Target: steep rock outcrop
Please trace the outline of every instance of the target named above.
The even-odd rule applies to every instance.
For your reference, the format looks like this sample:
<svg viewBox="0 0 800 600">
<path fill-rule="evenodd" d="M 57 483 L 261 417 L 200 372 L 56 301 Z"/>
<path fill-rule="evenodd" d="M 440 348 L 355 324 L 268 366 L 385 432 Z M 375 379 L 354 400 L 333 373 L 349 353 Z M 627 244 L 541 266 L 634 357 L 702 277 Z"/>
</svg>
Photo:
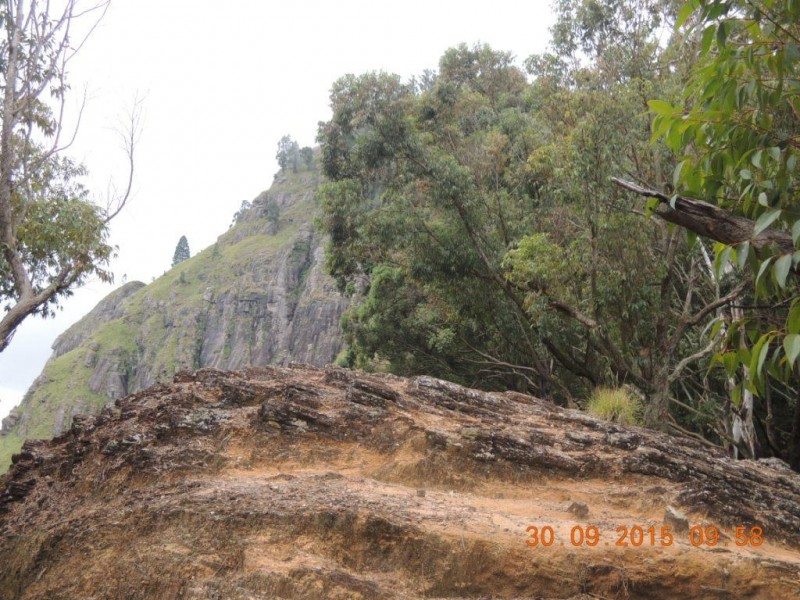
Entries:
<svg viewBox="0 0 800 600">
<path fill-rule="evenodd" d="M 125 300 L 145 286 L 143 282 L 133 281 L 125 284 L 113 291 L 104 298 L 86 315 L 57 338 L 53 344 L 51 360 L 59 357 L 73 350 L 93 336 L 100 326 L 123 317 L 125 313 Z"/>
<path fill-rule="evenodd" d="M 237 223 L 212 246 L 180 264 L 148 286 L 134 281 L 109 294 L 99 305 L 55 341 L 51 359 L 4 427 L 0 439 L 0 473 L 6 468 L 11 453 L 18 450 L 25 438 L 49 438 L 67 428 L 75 414 L 96 412 L 115 399 L 162 381 L 169 381 L 176 371 L 210 366 L 225 369 L 298 361 L 319 366 L 333 361 L 343 345 L 338 324 L 346 303 L 325 271 L 323 242 L 311 223 L 315 210 L 315 192 L 320 176 L 315 170 L 304 170 L 298 173 L 283 173 L 270 190 L 257 197 L 249 209 L 237 215 Z"/>
<path fill-rule="evenodd" d="M 0 599 L 123 598 L 151 599 L 471 598 L 768 599 L 800 597 L 800 475 L 763 461 L 735 461 L 694 441 L 639 429 L 621 427 L 517 393 L 485 393 L 428 377 L 409 379 L 364 374 L 335 368 L 271 367 L 232 373 L 212 369 L 177 374 L 173 385 L 160 385 L 120 400 L 97 416 L 75 418 L 70 430 L 50 442 L 28 442 L 0 483 Z M 712 530 L 721 533 L 712 545 Z"/>
</svg>

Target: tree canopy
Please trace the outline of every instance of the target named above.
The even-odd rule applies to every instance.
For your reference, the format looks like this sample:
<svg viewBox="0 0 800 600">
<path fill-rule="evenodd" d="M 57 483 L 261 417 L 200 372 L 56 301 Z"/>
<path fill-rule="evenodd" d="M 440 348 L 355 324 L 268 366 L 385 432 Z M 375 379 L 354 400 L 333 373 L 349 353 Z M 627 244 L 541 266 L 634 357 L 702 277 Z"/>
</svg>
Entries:
<svg viewBox="0 0 800 600">
<path fill-rule="evenodd" d="M 641 398 L 647 425 L 672 429 L 710 443 L 736 445 L 746 454 L 786 454 L 789 411 L 796 401 L 786 395 L 774 395 L 771 407 L 755 406 L 750 424 L 774 426 L 757 449 L 737 435 L 737 391 L 745 386 L 724 369 L 711 368 L 723 342 L 732 332 L 730 312 L 753 298 L 747 281 L 729 275 L 739 259 L 734 248 L 726 256 L 711 244 L 650 215 L 665 215 L 708 205 L 674 194 L 711 155 L 700 152 L 697 136 L 708 142 L 709 128 L 689 98 L 701 88 L 698 73 L 708 72 L 708 35 L 674 27 L 691 18 L 694 24 L 723 14 L 698 16 L 691 12 L 716 3 L 657 0 L 585 0 L 559 3 L 550 51 L 527 59 L 524 72 L 509 54 L 483 45 L 453 47 L 442 56 L 438 70 L 408 82 L 395 75 L 379 72 L 345 76 L 331 90 L 332 119 L 319 128 L 323 171 L 330 181 L 318 192 L 322 208 L 321 228 L 330 236 L 326 262 L 341 288 L 357 298 L 342 324 L 350 346 L 344 362 L 352 366 L 403 373 L 428 373 L 488 388 L 514 388 L 579 405 L 597 385 L 625 386 Z M 776 170 L 787 156 L 772 143 L 746 157 Z M 645 203 L 616 184 L 613 175 L 653 199 Z M 675 140 L 694 143 L 685 156 L 674 156 Z M 754 208 L 762 191 L 749 190 Z"/>
<path fill-rule="evenodd" d="M 294 172 L 297 172 L 300 152 L 299 144 L 288 135 L 284 135 L 278 143 L 278 148 L 276 156 L 279 166 L 283 170 L 291 167 Z"/>
<path fill-rule="evenodd" d="M 176 246 L 172 261 L 172 267 L 190 258 L 191 254 L 189 246 L 188 241 L 185 235 L 182 235 L 179 240 Z"/>
</svg>

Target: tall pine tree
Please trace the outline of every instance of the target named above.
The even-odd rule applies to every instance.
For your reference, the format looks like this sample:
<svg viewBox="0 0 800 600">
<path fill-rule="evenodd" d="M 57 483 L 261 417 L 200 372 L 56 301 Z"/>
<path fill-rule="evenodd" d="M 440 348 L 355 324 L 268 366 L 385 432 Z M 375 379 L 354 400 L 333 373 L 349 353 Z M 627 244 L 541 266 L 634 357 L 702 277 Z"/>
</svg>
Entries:
<svg viewBox="0 0 800 600">
<path fill-rule="evenodd" d="M 189 246 L 188 241 L 184 234 L 179 240 L 176 246 L 172 262 L 173 267 L 179 263 L 189 259 L 191 255 Z"/>
</svg>

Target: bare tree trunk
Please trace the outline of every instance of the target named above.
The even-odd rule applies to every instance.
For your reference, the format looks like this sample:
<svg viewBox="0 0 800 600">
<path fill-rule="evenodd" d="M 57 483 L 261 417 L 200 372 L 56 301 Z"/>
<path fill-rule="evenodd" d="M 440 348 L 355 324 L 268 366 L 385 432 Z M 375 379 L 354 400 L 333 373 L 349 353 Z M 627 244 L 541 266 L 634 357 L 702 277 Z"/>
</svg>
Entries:
<svg viewBox="0 0 800 600">
<path fill-rule="evenodd" d="M 643 416 L 645 426 L 653 429 L 665 431 L 669 429 L 668 425 L 669 421 L 668 416 L 669 396 L 670 392 L 668 386 L 658 385 L 653 393 L 646 395 L 646 404 Z"/>
<path fill-rule="evenodd" d="M 779 435 L 775 428 L 775 419 L 773 410 L 772 393 L 772 387 L 768 379 L 765 383 L 766 386 L 765 397 L 767 412 L 765 424 L 767 443 L 773 455 L 780 457 L 783 455 Z"/>
<path fill-rule="evenodd" d="M 762 454 L 756 431 L 754 420 L 754 397 L 752 392 L 744 387 L 740 407 L 733 407 L 733 438 L 738 450 L 744 450 L 747 458 L 759 458 Z M 731 311 L 732 322 L 740 322 L 744 317 L 742 309 L 733 307 Z M 749 370 L 748 366 L 743 366 L 743 377 L 746 381 L 749 377 Z M 741 346 L 745 346 L 744 335 L 739 342 Z M 731 381 L 731 389 L 736 386 L 735 381 Z"/>
</svg>

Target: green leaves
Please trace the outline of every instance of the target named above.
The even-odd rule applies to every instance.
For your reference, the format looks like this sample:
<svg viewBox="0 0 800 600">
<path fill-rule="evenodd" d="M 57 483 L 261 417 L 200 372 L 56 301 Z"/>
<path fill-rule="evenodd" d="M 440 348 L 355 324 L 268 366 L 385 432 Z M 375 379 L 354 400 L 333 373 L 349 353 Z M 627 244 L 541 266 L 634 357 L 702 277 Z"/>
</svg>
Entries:
<svg viewBox="0 0 800 600">
<path fill-rule="evenodd" d="M 762 214 L 755 223 L 752 237 L 755 238 L 765 230 L 781 216 L 781 209 L 773 209 Z"/>
<path fill-rule="evenodd" d="M 730 246 L 726 246 L 719 251 L 715 253 L 715 272 L 717 280 L 721 280 L 729 264 L 731 255 L 734 249 Z"/>
<path fill-rule="evenodd" d="M 725 21 L 720 22 L 717 28 L 716 37 L 717 44 L 720 46 L 724 46 L 727 38 L 727 29 Z"/>
<path fill-rule="evenodd" d="M 789 334 L 784 338 L 783 343 L 784 352 L 789 365 L 793 366 L 800 352 L 800 334 Z"/>
<path fill-rule="evenodd" d="M 688 0 L 683 4 L 678 13 L 676 20 L 675 27 L 678 28 L 682 27 L 687 21 L 688 19 L 697 8 L 698 4 L 698 0 Z"/>
<path fill-rule="evenodd" d="M 789 274 L 792 268 L 792 254 L 785 254 L 775 261 L 775 279 L 781 288 L 786 288 L 786 278 Z"/>
<path fill-rule="evenodd" d="M 656 114 L 668 116 L 673 116 L 676 112 L 680 112 L 669 103 L 661 100 L 651 100 L 646 103 L 650 106 L 652 112 Z"/>
<path fill-rule="evenodd" d="M 786 279 L 792 267 L 792 254 L 787 254 L 779 257 L 775 263 L 774 271 L 776 280 L 781 289 L 786 288 Z"/>
<path fill-rule="evenodd" d="M 22 257 L 36 293 L 52 284 L 58 272 L 69 269 L 74 277 L 73 284 L 78 285 L 93 273 L 105 281 L 111 277 L 105 269 L 115 249 L 107 243 L 108 229 L 100 208 L 88 200 L 86 190 L 79 182 L 86 169 L 66 158 L 40 155 L 43 167 L 31 175 L 31 184 L 24 199 L 15 194 L 12 200 L 13 210 L 22 212 L 23 200 L 25 218 L 16 223 L 18 248 L 23 249 Z M 0 294 L 7 307 L 17 296 L 8 270 L 0 268 Z M 69 293 L 69 289 L 65 289 L 51 298 L 50 303 L 39 310 L 47 316 L 63 294 Z"/>
<path fill-rule="evenodd" d="M 780 148 L 776 146 L 772 146 L 767 149 L 768 151 L 769 156 L 777 163 L 780 159 L 781 155 L 781 150 Z"/>
<path fill-rule="evenodd" d="M 796 220 L 792 226 L 791 233 L 793 242 L 796 248 L 798 244 L 798 239 L 800 239 L 800 220 Z"/>
<path fill-rule="evenodd" d="M 787 330 L 789 334 L 796 334 L 800 333 L 800 300 L 794 300 L 791 306 L 787 320 Z"/>
<path fill-rule="evenodd" d="M 679 186 L 681 182 L 683 175 L 683 171 L 685 164 L 686 166 L 686 161 L 682 161 L 677 163 L 673 171 L 673 176 L 672 178 L 673 186 Z M 674 208 L 674 204 L 672 207 Z"/>
<path fill-rule="evenodd" d="M 732 257 L 740 269 L 753 268 L 745 277 L 753 277 L 755 297 L 771 307 L 731 324 L 730 342 L 741 346 L 737 352 L 721 353 L 719 360 L 730 377 L 743 377 L 747 366 L 749 377 L 739 389 L 762 390 L 767 376 L 786 382 L 800 353 L 800 304 L 795 273 L 800 253 L 788 250 L 765 233 L 790 229 L 794 248 L 800 247 L 800 174 L 797 170 L 798 150 L 795 140 L 800 126 L 800 47 L 800 1 L 780 0 L 754 3 L 743 0 L 689 0 L 680 7 L 676 22 L 686 36 L 698 42 L 704 58 L 694 69 L 681 101 L 690 109 L 680 114 L 668 111 L 666 103 L 649 103 L 653 111 L 658 106 L 658 131 L 653 130 L 654 138 L 663 139 L 676 154 L 679 162 L 673 177 L 676 194 L 693 195 L 755 223 L 749 245 L 736 247 L 735 254 L 724 244 L 716 248 L 716 271 L 721 274 Z M 696 132 L 691 138 L 676 135 L 675 130 Z"/>
<path fill-rule="evenodd" d="M 716 25 L 709 25 L 704 31 L 701 40 L 701 51 L 704 55 L 708 53 L 714 40 L 716 31 Z"/>
<path fill-rule="evenodd" d="M 750 256 L 750 242 L 743 242 L 736 247 L 737 265 L 740 270 L 744 270 Z"/>
</svg>

